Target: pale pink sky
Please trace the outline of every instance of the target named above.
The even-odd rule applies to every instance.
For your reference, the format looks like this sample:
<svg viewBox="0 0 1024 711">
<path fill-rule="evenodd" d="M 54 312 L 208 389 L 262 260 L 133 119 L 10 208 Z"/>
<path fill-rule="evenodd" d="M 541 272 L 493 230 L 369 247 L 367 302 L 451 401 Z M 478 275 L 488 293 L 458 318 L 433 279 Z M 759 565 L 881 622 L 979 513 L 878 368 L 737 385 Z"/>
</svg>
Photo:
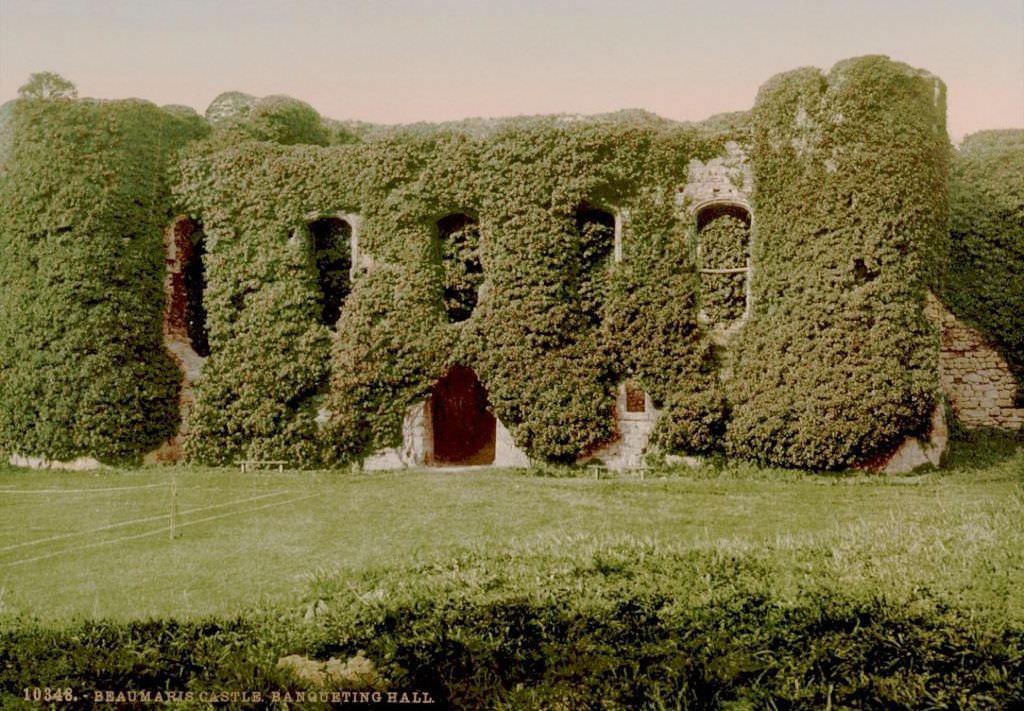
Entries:
<svg viewBox="0 0 1024 711">
<path fill-rule="evenodd" d="M 0 0 L 0 102 L 10 99 L 33 71 L 54 70 L 77 84 L 81 95 L 105 98 L 141 97 L 159 104 L 188 104 L 201 112 L 218 93 L 233 89 L 257 95 L 286 94 L 307 101 L 327 117 L 390 123 L 557 112 L 593 113 L 636 107 L 674 119 L 699 120 L 715 113 L 751 108 L 759 85 L 776 73 L 808 64 L 826 69 L 839 59 L 866 54 L 885 54 L 939 75 L 949 87 L 949 128 L 954 139 L 985 128 L 1024 127 L 1024 0 L 603 0 L 224 0 Z"/>
</svg>

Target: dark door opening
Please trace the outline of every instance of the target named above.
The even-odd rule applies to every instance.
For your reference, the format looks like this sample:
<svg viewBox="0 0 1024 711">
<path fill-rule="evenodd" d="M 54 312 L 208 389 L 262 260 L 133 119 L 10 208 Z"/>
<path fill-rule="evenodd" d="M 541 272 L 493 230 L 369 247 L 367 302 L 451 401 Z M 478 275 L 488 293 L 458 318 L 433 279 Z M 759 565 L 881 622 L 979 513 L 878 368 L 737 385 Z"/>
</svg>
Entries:
<svg viewBox="0 0 1024 711">
<path fill-rule="evenodd" d="M 433 434 L 433 462 L 439 465 L 481 465 L 493 463 L 495 454 L 496 420 L 488 410 L 487 393 L 471 368 L 456 365 L 435 385 L 429 401 L 429 409 Z"/>
</svg>

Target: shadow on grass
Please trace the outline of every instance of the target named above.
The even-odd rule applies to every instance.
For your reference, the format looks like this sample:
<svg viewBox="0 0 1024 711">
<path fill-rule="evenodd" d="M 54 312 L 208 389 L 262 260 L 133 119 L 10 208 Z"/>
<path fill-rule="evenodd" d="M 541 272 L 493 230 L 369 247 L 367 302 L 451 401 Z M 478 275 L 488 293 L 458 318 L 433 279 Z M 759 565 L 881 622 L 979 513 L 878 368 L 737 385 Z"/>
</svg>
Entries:
<svg viewBox="0 0 1024 711">
<path fill-rule="evenodd" d="M 993 429 L 977 429 L 958 432 L 957 438 L 951 440 L 948 452 L 942 467 L 951 470 L 983 469 L 1000 465 L 1018 455 L 1024 448 L 1024 432 L 1011 432 Z"/>
</svg>

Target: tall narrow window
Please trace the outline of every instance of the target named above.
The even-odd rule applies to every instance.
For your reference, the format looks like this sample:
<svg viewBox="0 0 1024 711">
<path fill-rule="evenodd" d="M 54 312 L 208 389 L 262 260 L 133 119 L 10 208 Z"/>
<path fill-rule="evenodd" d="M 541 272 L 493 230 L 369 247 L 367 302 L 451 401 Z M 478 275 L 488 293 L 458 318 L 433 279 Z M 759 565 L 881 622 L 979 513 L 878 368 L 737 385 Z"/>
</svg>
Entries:
<svg viewBox="0 0 1024 711">
<path fill-rule="evenodd" d="M 321 322 L 331 327 L 338 321 L 342 305 L 351 288 L 351 226 L 345 220 L 335 217 L 325 217 L 310 223 L 309 228 L 313 242 L 313 252 L 321 295 Z"/>
<path fill-rule="evenodd" d="M 170 228 L 165 246 L 167 253 L 167 306 L 165 327 L 168 333 L 187 339 L 194 352 L 202 357 L 208 356 L 210 351 L 206 329 L 206 312 L 203 298 L 205 283 L 204 260 L 205 249 L 204 236 L 201 225 L 192 219 L 184 217 L 175 221 Z"/>
<path fill-rule="evenodd" d="M 437 224 L 440 259 L 443 271 L 445 307 L 449 323 L 465 322 L 472 314 L 477 304 L 479 289 L 484 279 L 483 269 L 480 254 L 480 234 L 478 222 L 469 215 L 458 213 L 443 217 Z"/>
<path fill-rule="evenodd" d="M 583 203 L 576 209 L 575 220 L 576 228 L 579 235 L 580 264 L 579 289 L 581 308 L 591 322 L 597 325 L 601 321 L 604 302 L 607 291 L 609 271 L 615 248 L 615 216 L 609 212 L 595 207 L 587 203 Z"/>
<path fill-rule="evenodd" d="M 710 205 L 698 214 L 698 249 L 701 272 L 701 308 L 704 315 L 711 323 L 728 325 L 744 316 L 747 309 L 747 296 L 749 273 L 750 214 L 743 207 L 731 204 Z"/>
<path fill-rule="evenodd" d="M 204 300 L 205 276 L 204 262 L 205 248 L 204 234 L 198 225 L 191 235 L 192 252 L 184 267 L 184 281 L 186 293 L 186 318 L 187 332 L 194 351 L 201 357 L 208 357 L 210 350 L 206 325 L 206 312 Z"/>
</svg>

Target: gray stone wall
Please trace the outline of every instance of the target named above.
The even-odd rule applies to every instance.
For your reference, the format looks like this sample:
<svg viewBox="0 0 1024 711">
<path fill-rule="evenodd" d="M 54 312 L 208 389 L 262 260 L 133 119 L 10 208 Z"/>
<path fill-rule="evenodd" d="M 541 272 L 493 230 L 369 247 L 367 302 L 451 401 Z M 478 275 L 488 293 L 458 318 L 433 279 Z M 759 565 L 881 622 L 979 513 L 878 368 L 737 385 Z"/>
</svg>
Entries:
<svg viewBox="0 0 1024 711">
<path fill-rule="evenodd" d="M 941 330 L 941 347 L 939 365 L 942 388 L 961 424 L 968 428 L 987 427 L 1018 430 L 1024 427 L 1024 408 L 1015 407 L 1017 392 L 1017 382 L 1006 361 L 996 350 L 987 344 L 979 332 L 960 321 L 935 296 L 930 294 L 928 304 L 929 314 Z"/>
</svg>

